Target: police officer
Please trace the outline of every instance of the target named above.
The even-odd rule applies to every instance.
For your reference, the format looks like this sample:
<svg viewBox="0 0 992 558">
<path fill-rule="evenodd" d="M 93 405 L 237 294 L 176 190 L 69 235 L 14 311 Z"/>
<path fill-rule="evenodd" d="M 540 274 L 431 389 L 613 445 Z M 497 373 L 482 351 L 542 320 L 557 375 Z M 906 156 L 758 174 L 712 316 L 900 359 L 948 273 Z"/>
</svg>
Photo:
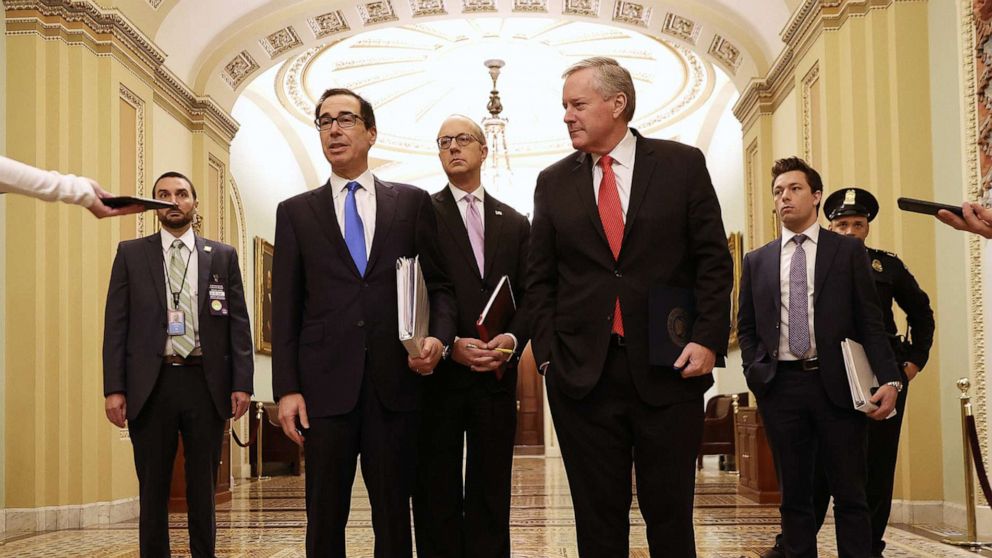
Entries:
<svg viewBox="0 0 992 558">
<path fill-rule="evenodd" d="M 935 324 L 929 298 L 900 259 L 893 253 L 866 247 L 872 268 L 886 331 L 890 336 L 894 353 L 902 370 L 903 386 L 896 403 L 897 414 L 889 420 L 869 421 L 868 436 L 866 495 L 872 524 L 872 557 L 881 557 L 885 546 L 883 537 L 890 513 L 899 437 L 908 391 L 908 383 L 926 366 L 933 340 Z M 865 240 L 869 234 L 870 223 L 879 212 L 878 200 L 867 190 L 852 187 L 836 191 L 827 198 L 823 206 L 831 231 Z M 817 471 L 814 501 L 818 526 L 822 524 L 830 498 L 829 489 L 822 471 Z M 893 301 L 906 313 L 908 328 L 905 336 L 900 336 L 893 314 Z M 769 558 L 784 556 L 778 535 L 775 547 L 763 556 Z"/>
</svg>

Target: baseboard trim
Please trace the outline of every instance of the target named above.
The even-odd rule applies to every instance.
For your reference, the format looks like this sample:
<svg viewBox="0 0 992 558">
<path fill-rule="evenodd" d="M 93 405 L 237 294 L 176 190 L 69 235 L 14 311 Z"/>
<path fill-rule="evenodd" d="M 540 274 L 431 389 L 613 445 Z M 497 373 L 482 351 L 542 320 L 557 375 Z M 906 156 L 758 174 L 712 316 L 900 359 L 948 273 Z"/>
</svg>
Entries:
<svg viewBox="0 0 992 558">
<path fill-rule="evenodd" d="M 937 525 L 943 524 L 964 532 L 967 528 L 967 513 L 964 505 L 959 503 L 940 501 L 915 501 L 893 500 L 890 518 L 890 523 L 902 523 L 912 525 L 922 525 L 926 524 Z M 978 535 L 982 538 L 992 538 L 992 509 L 988 506 L 977 506 L 976 513 Z"/>
<path fill-rule="evenodd" d="M 139 509 L 138 497 L 134 497 L 111 501 L 77 505 L 51 506 L 36 508 L 13 508 L 0 510 L 0 533 L 13 532 L 33 532 L 59 530 L 108 525 L 138 517 Z"/>
</svg>

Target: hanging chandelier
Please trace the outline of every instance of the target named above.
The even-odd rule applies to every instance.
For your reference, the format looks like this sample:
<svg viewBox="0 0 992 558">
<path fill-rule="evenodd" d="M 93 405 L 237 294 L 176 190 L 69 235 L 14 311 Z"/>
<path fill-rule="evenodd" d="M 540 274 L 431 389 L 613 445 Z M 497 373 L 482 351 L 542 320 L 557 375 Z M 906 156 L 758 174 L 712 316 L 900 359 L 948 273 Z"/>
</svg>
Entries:
<svg viewBox="0 0 992 558">
<path fill-rule="evenodd" d="M 491 59 L 484 62 L 489 71 L 493 85 L 487 106 L 489 116 L 484 118 L 482 124 L 489 150 L 489 156 L 483 168 L 483 181 L 487 188 L 495 193 L 508 190 L 512 184 L 512 174 L 505 135 L 505 130 L 508 120 L 500 115 L 503 109 L 497 86 L 497 81 L 501 70 L 505 65 L 505 61 L 498 59 Z"/>
</svg>

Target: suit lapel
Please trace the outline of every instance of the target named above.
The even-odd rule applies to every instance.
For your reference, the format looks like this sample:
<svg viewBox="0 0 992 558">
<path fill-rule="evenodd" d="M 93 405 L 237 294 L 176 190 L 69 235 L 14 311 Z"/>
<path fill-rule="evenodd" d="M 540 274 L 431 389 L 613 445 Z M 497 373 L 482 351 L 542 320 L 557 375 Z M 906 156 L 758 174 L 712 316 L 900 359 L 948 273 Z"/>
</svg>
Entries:
<svg viewBox="0 0 992 558">
<path fill-rule="evenodd" d="M 758 274 L 760 278 L 759 292 L 765 293 L 766 302 L 765 311 L 772 312 L 777 322 L 781 313 L 781 301 L 782 297 L 781 290 L 781 239 L 777 239 L 769 248 L 761 262 L 761 268 Z"/>
<path fill-rule="evenodd" d="M 382 247 L 388 237 L 395 216 L 398 194 L 392 186 L 375 178 L 376 212 L 376 221 L 373 241 L 366 268 L 366 275 L 372 269 L 383 249 Z"/>
<path fill-rule="evenodd" d="M 337 251 L 340 257 L 356 276 L 358 276 L 358 270 L 349 252 L 340 228 L 340 222 L 335 210 L 332 188 L 329 181 L 325 185 L 311 192 L 308 198 L 308 202 L 321 229 L 330 243 Z"/>
<path fill-rule="evenodd" d="M 612 254 L 598 210 L 598 205 L 594 195 L 593 187 L 592 156 L 584 153 L 579 153 L 576 158 L 574 166 L 571 172 L 571 183 L 575 185 L 577 198 L 586 211 L 593 225 L 593 228 L 597 233 L 612 260 Z"/>
<path fill-rule="evenodd" d="M 836 238 L 830 233 L 821 228 L 819 233 L 814 273 L 814 286 L 813 303 L 815 308 L 818 298 L 822 290 L 828 273 L 838 249 L 838 243 Z"/>
<path fill-rule="evenodd" d="M 635 161 L 632 176 L 629 202 L 625 222 L 623 243 L 625 244 L 633 227 L 634 222 L 649 186 L 652 182 L 654 172 L 658 163 L 658 159 L 651 148 L 639 134 L 635 134 L 637 141 L 635 152 Z"/>
<path fill-rule="evenodd" d="M 439 220 L 448 231 L 457 246 L 459 251 L 478 276 L 478 266 L 470 242 L 468 234 L 450 187 L 446 185 L 444 189 L 434 195 L 435 199 L 439 202 Z"/>
<path fill-rule="evenodd" d="M 497 200 L 487 193 L 485 197 L 484 208 L 485 215 L 484 226 L 484 263 L 485 271 L 483 278 L 488 277 L 491 272 L 494 260 L 497 252 L 503 224 L 502 209 L 502 203 Z"/>
<path fill-rule="evenodd" d="M 206 250 L 203 237 L 195 236 L 195 245 L 197 253 L 198 265 L 198 288 L 197 313 L 202 312 L 203 307 L 207 298 L 208 290 L 207 285 L 210 272 L 213 254 L 212 250 Z"/>
<path fill-rule="evenodd" d="M 157 298 L 160 302 L 165 310 L 168 310 L 166 299 L 165 272 L 165 260 L 163 254 L 161 235 L 157 233 L 146 237 L 147 242 L 145 250 L 148 262 L 150 272 Z"/>
</svg>

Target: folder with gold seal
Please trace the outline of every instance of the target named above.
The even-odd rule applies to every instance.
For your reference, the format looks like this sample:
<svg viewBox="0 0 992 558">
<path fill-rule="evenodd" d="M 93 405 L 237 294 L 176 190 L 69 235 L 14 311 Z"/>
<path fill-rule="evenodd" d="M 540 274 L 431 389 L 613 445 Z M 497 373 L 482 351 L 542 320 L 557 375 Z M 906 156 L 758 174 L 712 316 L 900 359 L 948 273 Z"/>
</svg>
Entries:
<svg viewBox="0 0 992 558">
<path fill-rule="evenodd" d="M 693 325 L 696 317 L 694 292 L 690 289 L 658 284 L 649 288 L 648 309 L 649 365 L 673 368 L 686 345 L 691 341 Z M 716 367 L 725 367 L 725 356 L 717 354 Z"/>
</svg>

